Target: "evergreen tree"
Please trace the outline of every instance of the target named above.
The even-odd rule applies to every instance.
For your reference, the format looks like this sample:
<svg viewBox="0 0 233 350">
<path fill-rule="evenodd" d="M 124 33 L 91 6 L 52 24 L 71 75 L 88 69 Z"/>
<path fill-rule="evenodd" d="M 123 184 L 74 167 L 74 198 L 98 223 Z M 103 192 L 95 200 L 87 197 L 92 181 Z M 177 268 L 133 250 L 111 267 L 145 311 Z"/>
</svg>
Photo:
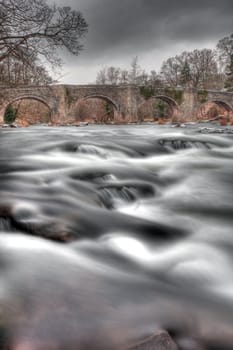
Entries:
<svg viewBox="0 0 233 350">
<path fill-rule="evenodd" d="M 141 74 L 141 68 L 139 64 L 138 63 L 138 57 L 136 57 L 138 56 L 134 57 L 131 63 L 131 69 L 129 73 L 129 83 L 132 84 L 137 84 L 139 75 Z"/>
<path fill-rule="evenodd" d="M 229 89 L 233 89 L 233 52 L 231 55 L 230 61 L 226 68 L 226 76 L 225 85 L 224 83 L 225 87 L 225 88 Z"/>
<path fill-rule="evenodd" d="M 158 105 L 158 112 L 159 118 L 164 118 L 165 116 L 165 111 L 166 107 L 163 101 L 159 100 L 157 107 Z"/>
<path fill-rule="evenodd" d="M 228 89 L 233 88 L 233 34 L 232 34 L 227 37 L 225 37 L 218 42 L 217 47 L 219 54 L 220 63 L 225 67 L 225 81 L 224 86 Z"/>
<path fill-rule="evenodd" d="M 182 87 L 184 87 L 188 85 L 190 83 L 191 79 L 191 74 L 190 67 L 186 59 L 184 63 L 184 64 L 181 70 L 180 77 L 180 83 Z"/>
<path fill-rule="evenodd" d="M 10 124 L 14 123 L 14 122 L 16 118 L 16 112 L 12 106 L 13 105 L 9 105 L 6 110 L 4 116 L 4 121 L 6 124 Z"/>
</svg>

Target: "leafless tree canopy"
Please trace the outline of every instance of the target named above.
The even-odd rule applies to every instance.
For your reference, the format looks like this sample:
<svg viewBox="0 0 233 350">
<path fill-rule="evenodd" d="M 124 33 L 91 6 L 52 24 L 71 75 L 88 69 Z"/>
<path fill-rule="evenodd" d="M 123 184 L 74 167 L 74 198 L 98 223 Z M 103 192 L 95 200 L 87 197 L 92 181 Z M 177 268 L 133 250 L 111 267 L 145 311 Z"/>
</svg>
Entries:
<svg viewBox="0 0 233 350">
<path fill-rule="evenodd" d="M 222 89 L 225 82 L 225 87 L 232 88 L 233 80 L 233 33 L 231 36 L 224 38 L 219 41 L 215 50 L 207 49 L 205 48 L 200 50 L 196 49 L 192 51 L 185 51 L 178 55 L 169 58 L 163 62 L 160 72 L 158 74 L 155 70 L 151 70 L 148 74 L 138 63 L 138 57 L 133 58 L 129 70 L 116 67 L 105 67 L 98 72 L 96 80 L 96 84 L 111 84 L 115 85 L 120 84 L 135 84 L 151 88 L 166 87 L 177 88 L 184 88 L 188 87 L 200 89 Z"/>
<path fill-rule="evenodd" d="M 161 85 L 161 77 L 154 70 L 149 73 L 142 69 L 138 62 L 138 58 L 137 56 L 132 59 L 129 70 L 111 66 L 102 68 L 97 74 L 96 81 L 97 84 L 124 85 L 128 84 L 149 85 L 153 86 L 156 85 Z"/>
<path fill-rule="evenodd" d="M 225 64 L 225 65 L 230 64 L 233 54 L 233 34 L 229 35 L 231 36 L 225 37 L 218 42 L 217 47 L 219 54 L 220 57 Z"/>
<path fill-rule="evenodd" d="M 218 79 L 218 69 L 216 57 L 216 53 L 214 50 L 206 49 L 199 50 L 195 50 L 190 52 L 184 52 L 181 54 L 174 57 L 170 58 L 163 63 L 161 70 L 163 76 L 166 82 L 170 85 L 174 87 L 179 86 L 184 86 L 187 84 L 192 87 L 197 88 L 212 88 Z M 185 77 L 185 72 L 186 74 L 186 80 Z"/>
<path fill-rule="evenodd" d="M 31 58 L 30 64 L 27 64 L 23 61 L 19 59 L 14 57 L 8 56 L 4 60 L 0 61 L 0 81 L 2 85 L 13 86 L 36 85 L 47 85 L 53 83 L 54 81 L 46 69 L 43 65 L 38 63 L 36 59 L 34 60 Z"/>
<path fill-rule="evenodd" d="M 10 56 L 21 60 L 30 64 L 31 58 L 36 56 L 45 59 L 51 63 L 56 65 L 60 63 L 57 53 L 58 49 L 65 48 L 70 52 L 77 55 L 82 48 L 81 39 L 87 31 L 87 24 L 81 13 L 73 10 L 69 7 L 65 7 L 49 6 L 45 0 L 4 0 L 0 2 L 0 62 Z"/>
</svg>

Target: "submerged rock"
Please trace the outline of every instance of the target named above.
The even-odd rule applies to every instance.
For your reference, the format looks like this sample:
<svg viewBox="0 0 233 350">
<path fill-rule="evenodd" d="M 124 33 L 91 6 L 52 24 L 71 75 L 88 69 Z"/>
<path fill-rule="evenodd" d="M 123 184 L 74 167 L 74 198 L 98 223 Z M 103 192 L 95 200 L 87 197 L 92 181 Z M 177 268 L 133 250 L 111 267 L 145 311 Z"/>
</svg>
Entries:
<svg viewBox="0 0 233 350">
<path fill-rule="evenodd" d="M 9 125 L 11 126 L 9 127 L 14 128 L 18 128 L 18 125 L 15 123 L 13 123 Z"/>
<path fill-rule="evenodd" d="M 90 124 L 87 122 L 81 122 L 80 121 L 79 126 L 88 126 Z"/>
<path fill-rule="evenodd" d="M 177 346 L 170 336 L 166 331 L 159 331 L 153 335 L 134 345 L 128 348 L 128 350 L 178 350 Z"/>
<path fill-rule="evenodd" d="M 207 134 L 205 133 L 212 134 L 233 134 L 233 129 L 231 128 L 212 128 L 204 127 L 200 127 L 198 130 L 199 133 L 203 133 Z"/>
</svg>

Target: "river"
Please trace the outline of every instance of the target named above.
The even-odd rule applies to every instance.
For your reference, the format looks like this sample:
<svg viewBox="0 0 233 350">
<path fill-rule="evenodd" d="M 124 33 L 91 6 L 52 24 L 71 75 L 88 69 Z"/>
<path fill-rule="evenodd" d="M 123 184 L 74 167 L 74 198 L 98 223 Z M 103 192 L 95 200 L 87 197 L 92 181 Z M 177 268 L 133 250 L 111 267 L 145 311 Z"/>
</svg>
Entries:
<svg viewBox="0 0 233 350">
<path fill-rule="evenodd" d="M 163 328 L 169 332 L 180 350 L 216 350 L 233 349 L 233 201 L 232 197 L 233 173 L 233 127 L 223 128 L 216 133 L 213 125 L 206 129 L 204 123 L 181 128 L 173 128 L 167 125 L 145 125 L 66 127 L 47 127 L 37 126 L 24 129 L 0 129 L 0 295 L 0 334 L 1 350 L 44 350 L 125 349 L 131 344 Z"/>
</svg>

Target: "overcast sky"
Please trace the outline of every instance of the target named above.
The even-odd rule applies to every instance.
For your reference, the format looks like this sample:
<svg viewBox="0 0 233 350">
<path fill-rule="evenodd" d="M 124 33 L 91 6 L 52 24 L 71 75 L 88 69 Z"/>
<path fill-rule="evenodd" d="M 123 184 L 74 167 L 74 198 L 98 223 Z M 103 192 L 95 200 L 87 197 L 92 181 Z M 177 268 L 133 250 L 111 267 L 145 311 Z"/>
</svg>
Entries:
<svg viewBox="0 0 233 350">
<path fill-rule="evenodd" d="M 180 53 L 185 50 L 200 49 L 205 47 L 214 48 L 220 38 L 230 35 L 233 31 L 233 0 L 57 0 L 55 4 L 71 7 L 82 12 L 89 25 L 89 30 L 84 41 L 84 51 L 77 57 L 65 53 L 63 73 L 60 82 L 78 84 L 95 82 L 97 72 L 103 67 L 113 65 L 128 69 L 134 56 L 138 56 L 139 64 L 148 71 L 153 70 L 159 71 L 163 60 Z"/>
</svg>

